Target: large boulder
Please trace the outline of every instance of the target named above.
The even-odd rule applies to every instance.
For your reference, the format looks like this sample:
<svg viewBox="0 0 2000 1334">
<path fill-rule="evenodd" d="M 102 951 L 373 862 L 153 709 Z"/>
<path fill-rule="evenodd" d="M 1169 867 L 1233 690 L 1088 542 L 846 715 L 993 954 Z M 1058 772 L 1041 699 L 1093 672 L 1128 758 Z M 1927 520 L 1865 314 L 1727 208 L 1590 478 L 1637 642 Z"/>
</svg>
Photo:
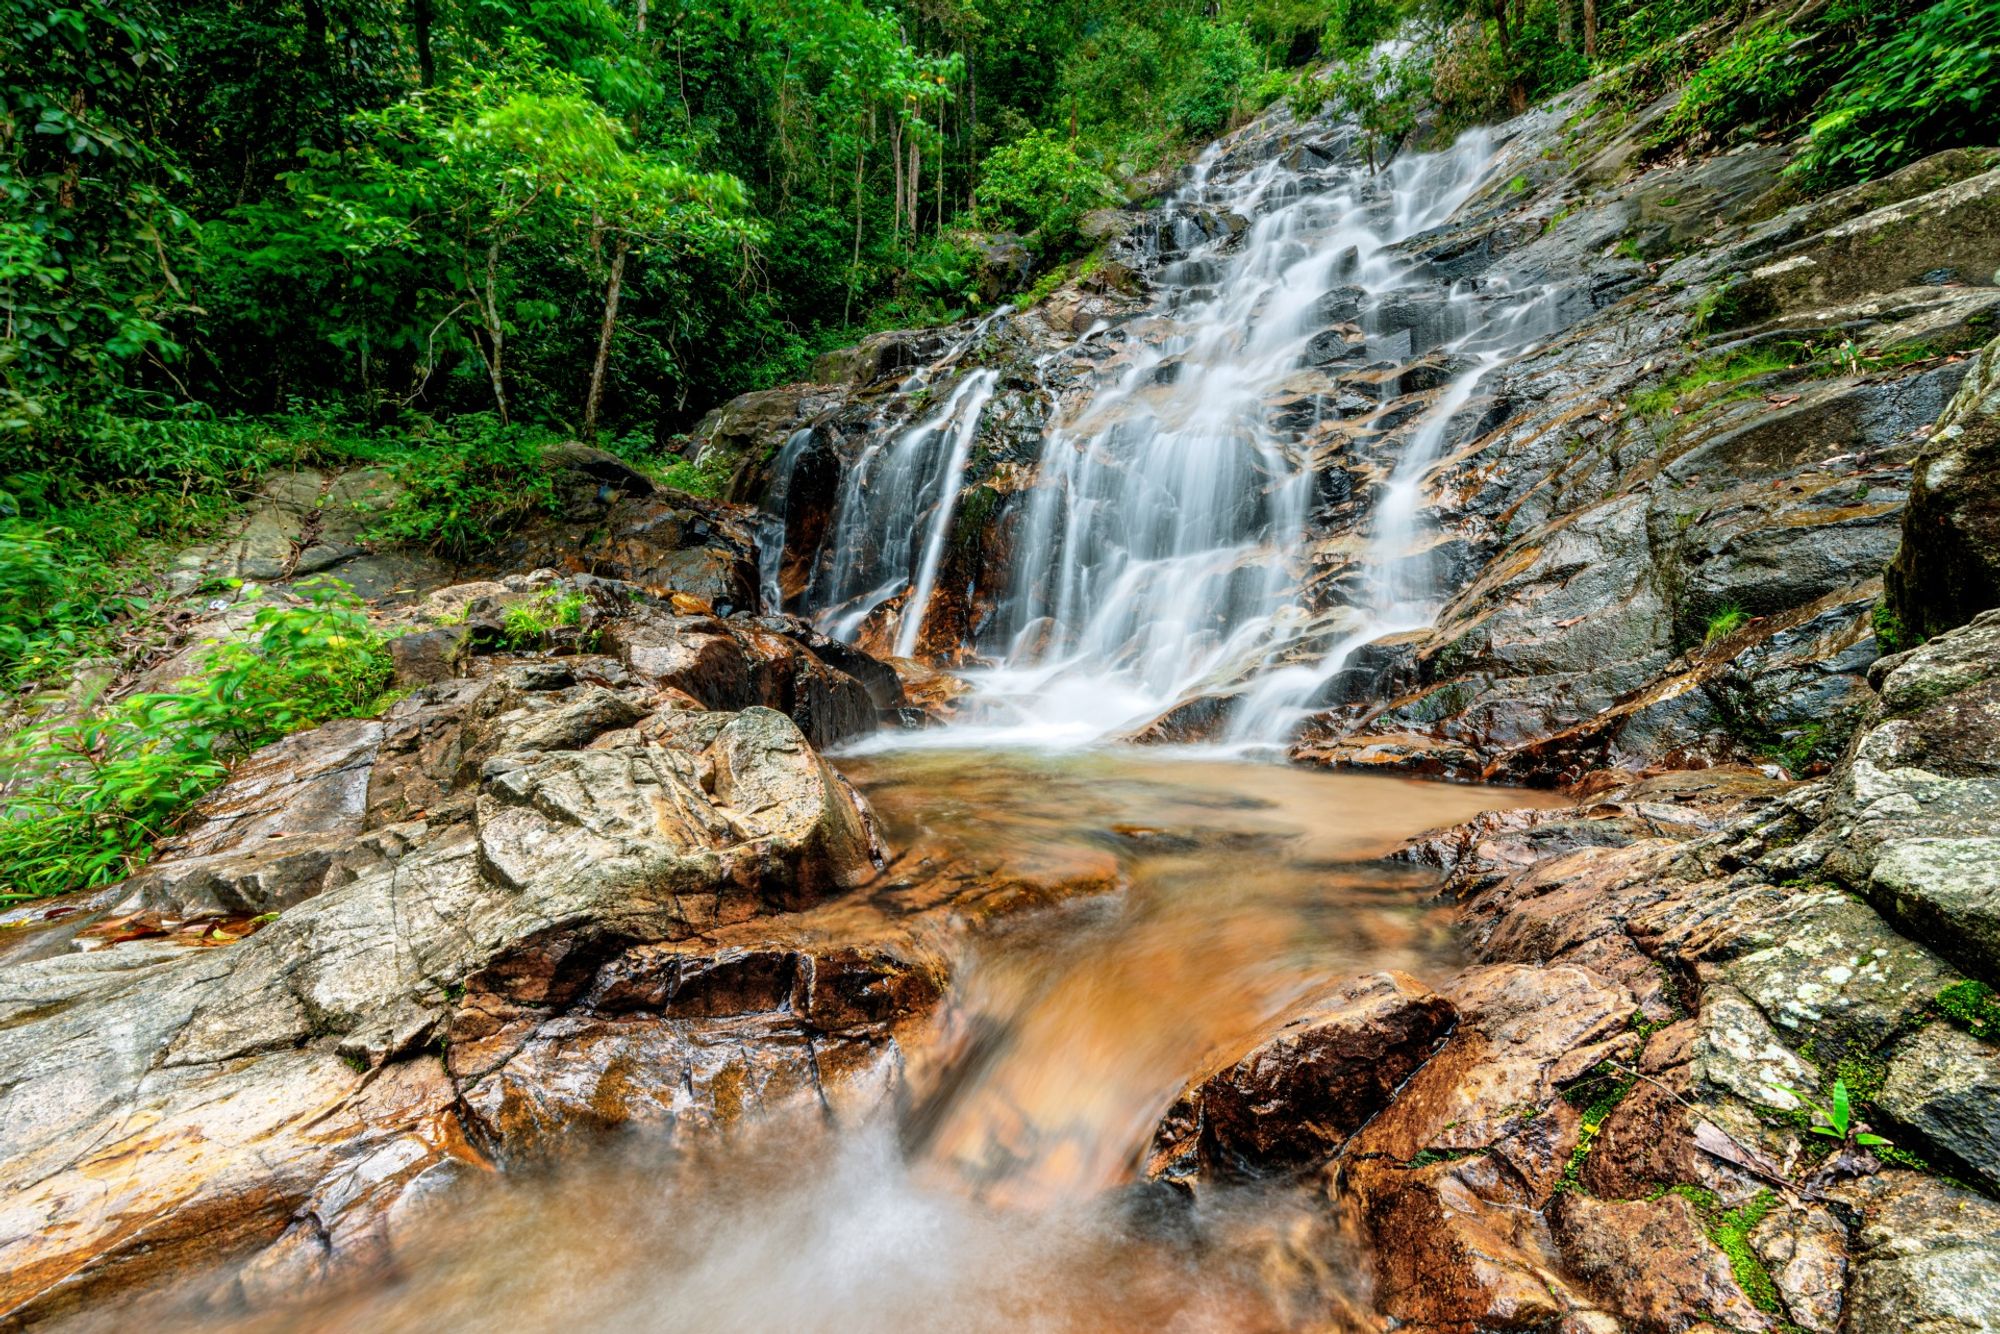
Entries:
<svg viewBox="0 0 2000 1334">
<path fill-rule="evenodd" d="M 34 1074 L 0 1085 L 7 1140 L 0 1152 L 0 1319 L 34 1324 L 111 1290 L 255 1253 L 244 1273 L 276 1288 L 376 1258 L 426 1197 L 500 1153 L 511 1162 L 629 1122 L 667 1123 L 688 1133 L 724 1128 L 757 1108 L 803 1097 L 811 1107 L 879 1098 L 894 1082 L 897 1024 L 935 1003 L 935 967 L 911 946 L 781 948 L 770 989 L 739 985 L 723 1000 L 730 926 L 842 893 L 875 877 L 882 854 L 859 801 L 783 715 L 755 708 L 646 740 L 633 728 L 609 749 L 524 750 L 525 732 L 470 767 L 456 745 L 435 752 L 474 792 L 462 816 L 404 820 L 402 855 L 363 866 L 212 949 L 157 938 L 12 963 L 0 1007 L 0 1069 Z M 332 762 L 367 740 L 348 724 L 320 767 L 288 789 L 253 771 L 159 865 L 256 852 L 285 821 L 285 793 L 324 841 L 376 833 L 354 795 L 370 775 Z M 401 706 L 405 717 L 445 707 L 447 686 Z M 528 1106 L 510 1100 L 510 1070 L 543 1090 Z M 534 716 L 505 708 L 470 730 L 499 729 Z M 458 710 L 480 708 L 479 682 L 459 682 Z M 632 951 L 661 948 L 643 968 Z M 315 755 L 296 738 L 280 750 Z M 714 944 L 676 948 L 703 932 Z"/>
<path fill-rule="evenodd" d="M 1928 637 L 1963 624 L 1980 612 L 2000 606 L 2000 338 L 1978 352 L 1970 370 L 1917 459 L 1908 507 L 1903 516 L 1901 545 L 1885 576 L 1890 606 L 1907 632 Z"/>
<path fill-rule="evenodd" d="M 1410 1073 L 1424 1061 L 1457 1017 L 1451 1003 L 1405 975 L 1383 972 L 1340 985 L 1294 1009 L 1272 1035 L 1185 1090 L 1163 1118 L 1150 1151 L 1147 1174 L 1177 1181 L 1200 1175 L 1256 1175 L 1308 1166 L 1332 1156 L 1348 1138 L 1385 1106 Z"/>
</svg>

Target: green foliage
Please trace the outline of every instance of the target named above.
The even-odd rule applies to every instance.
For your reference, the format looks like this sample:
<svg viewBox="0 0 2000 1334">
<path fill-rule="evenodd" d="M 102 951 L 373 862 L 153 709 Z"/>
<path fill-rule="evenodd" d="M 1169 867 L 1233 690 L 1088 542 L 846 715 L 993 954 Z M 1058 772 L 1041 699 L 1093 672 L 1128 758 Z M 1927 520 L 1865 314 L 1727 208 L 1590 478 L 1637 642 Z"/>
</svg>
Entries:
<svg viewBox="0 0 2000 1334">
<path fill-rule="evenodd" d="M 1203 27 L 1194 47 L 1188 72 L 1173 90 L 1167 102 L 1166 113 L 1171 123 L 1187 136 L 1198 139 L 1213 136 L 1227 128 L 1259 63 L 1248 31 L 1242 24 L 1226 22 Z"/>
<path fill-rule="evenodd" d="M 1880 1136 L 1863 1131 L 1853 1114 L 1853 1100 L 1845 1078 L 1836 1078 L 1829 1095 L 1829 1103 L 1823 1104 L 1794 1089 L 1779 1087 L 1799 1100 L 1809 1111 L 1811 1119 L 1807 1127 L 1809 1133 L 1832 1139 L 1843 1145 L 1870 1147 L 1887 1145 L 1891 1142 Z"/>
<path fill-rule="evenodd" d="M 507 646 L 517 651 L 547 648 L 552 633 L 559 629 L 573 629 L 581 624 L 588 598 L 580 592 L 565 593 L 552 589 L 544 591 L 529 601 L 517 603 L 507 608 L 502 617 L 501 634 Z"/>
<path fill-rule="evenodd" d="M 505 537 L 512 527 L 539 513 L 553 512 L 556 502 L 555 478 L 542 461 L 542 450 L 554 437 L 530 428 L 504 426 L 493 416 L 467 413 L 432 439 L 417 438 L 417 447 L 395 459 L 394 473 L 402 488 L 369 531 L 372 539 L 416 544 L 460 561 Z"/>
<path fill-rule="evenodd" d="M 345 458 L 356 442 L 317 419 L 297 416 L 255 423 L 183 416 L 159 420 L 124 417 L 57 399 L 58 409 L 40 418 L 32 430 L 0 437 L 0 682 L 10 683 L 53 676 L 75 659 L 103 655 L 115 636 L 136 626 L 153 609 L 148 598 L 131 590 L 165 553 L 209 535 L 236 511 L 239 499 L 267 467 Z"/>
<path fill-rule="evenodd" d="M 1723 356 L 1706 358 L 1678 376 L 1650 390 L 1633 395 L 1627 406 L 1638 416 L 1659 416 L 1677 408 L 1691 395 L 1719 386 L 1728 386 L 1791 368 L 1799 364 L 1800 349 L 1788 347 L 1765 347 Z"/>
<path fill-rule="evenodd" d="M 1704 647 L 1711 646 L 1733 634 L 1749 622 L 1750 617 L 1741 607 L 1730 605 L 1710 616 L 1707 622 L 1703 641 Z"/>
<path fill-rule="evenodd" d="M 190 803 L 225 778 L 231 758 L 301 727 L 369 711 L 390 679 L 390 658 L 353 596 L 334 580 L 298 585 L 299 602 L 258 606 L 246 635 L 211 647 L 196 675 L 170 691 L 134 696 L 107 706 L 88 706 L 78 716 L 26 728 L 8 740 L 5 758 L 15 781 L 0 822 L 0 900 L 34 897 L 109 883 L 137 869 Z"/>
<path fill-rule="evenodd" d="M 1879 603 L 1872 609 L 1871 620 L 1874 635 L 1884 654 L 1893 654 L 1916 646 L 1922 642 L 1921 637 L 1913 637 L 1898 614 L 1885 603 Z"/>
<path fill-rule="evenodd" d="M 1416 55 L 1376 55 L 1364 52 L 1332 66 L 1322 78 L 1301 84 L 1301 93 L 1292 103 L 1295 114 L 1303 113 L 1306 97 L 1324 97 L 1332 101 L 1339 112 L 1355 121 L 1363 129 L 1371 168 L 1380 164 L 1415 126 L 1420 107 L 1430 94 L 1429 71 Z"/>
<path fill-rule="evenodd" d="M 1109 185 L 1101 173 L 1082 159 L 1073 145 L 1049 131 L 1035 131 L 997 149 L 986 158 L 976 196 L 982 221 L 1028 234 L 1030 242 L 1043 254 L 1060 255 L 1073 249 L 1078 236 L 1077 226 L 1084 213 L 1109 201 Z"/>
<path fill-rule="evenodd" d="M 1974 1036 L 1990 1042 L 2000 1041 L 2000 998 L 1990 986 L 1974 980 L 1964 980 L 1942 990 L 1934 1000 L 1934 1009 L 1946 1019 Z"/>
<path fill-rule="evenodd" d="M 1771 24 L 1740 33 L 1721 53 L 1701 66 L 1686 83 L 1680 97 L 1655 138 L 1656 145 L 1722 138 L 1736 134 L 1752 134 L 1799 110 L 1800 97 L 1812 86 L 1816 61 L 1807 41 L 1782 24 Z"/>
<path fill-rule="evenodd" d="M 0 375 L 0 433 L 25 427 L 46 409 L 42 396 L 60 387 L 128 402 L 143 399 L 150 379 L 164 377 L 183 349 L 168 326 L 192 306 L 183 269 L 192 220 L 174 195 L 188 177 L 156 128 L 175 69 L 167 19 L 153 0 L 88 0 L 62 5 L 0 0 L 0 200 Z"/>
<path fill-rule="evenodd" d="M 718 453 L 712 453 L 702 458 L 677 458 L 655 471 L 655 478 L 663 486 L 702 498 L 719 499 L 725 494 L 731 477 L 732 468 L 728 458 Z"/>
<path fill-rule="evenodd" d="M 1789 170 L 1813 186 L 1822 187 L 1879 176 L 1933 151 L 1987 140 L 1986 127 L 2000 102 L 2000 5 L 1993 0 L 1940 0 L 1869 48 L 1829 92 L 1812 127 L 1809 145 Z"/>
</svg>

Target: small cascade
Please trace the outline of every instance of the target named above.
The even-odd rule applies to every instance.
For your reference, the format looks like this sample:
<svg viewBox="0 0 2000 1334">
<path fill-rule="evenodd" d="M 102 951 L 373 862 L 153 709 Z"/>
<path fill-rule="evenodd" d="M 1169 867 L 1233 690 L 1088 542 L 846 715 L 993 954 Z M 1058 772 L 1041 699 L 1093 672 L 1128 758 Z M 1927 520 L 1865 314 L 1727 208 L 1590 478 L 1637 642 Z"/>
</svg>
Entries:
<svg viewBox="0 0 2000 1334">
<path fill-rule="evenodd" d="M 791 485 L 801 457 L 812 445 L 813 435 L 811 428 L 803 428 L 792 433 L 773 462 L 771 481 L 761 502 L 755 534 L 759 579 L 760 605 L 768 612 L 782 611 L 785 600 L 780 581 L 786 545 Z"/>
<path fill-rule="evenodd" d="M 1261 676 L 1242 696 L 1231 715 L 1227 736 L 1233 743 L 1283 745 L 1326 686 L 1366 643 L 1432 625 L 1446 592 L 1430 548 L 1422 501 L 1424 480 L 1443 457 L 1460 413 L 1474 398 L 1486 376 L 1508 358 L 1525 352 L 1547 331 L 1560 288 L 1549 287 L 1524 295 L 1500 292 L 1483 299 L 1461 285 L 1453 290 L 1450 304 L 1461 312 L 1450 323 L 1468 330 L 1445 349 L 1458 369 L 1410 435 L 1373 509 L 1364 561 L 1367 594 L 1359 624 L 1336 640 L 1317 661 L 1280 667 Z"/>
<path fill-rule="evenodd" d="M 844 477 L 830 527 L 828 559 L 816 573 L 808 596 L 820 629 L 836 638 L 852 641 L 868 618 L 892 598 L 918 585 L 924 590 L 905 616 L 908 623 L 898 637 L 899 652 L 913 650 L 922 619 L 922 604 L 934 582 L 979 418 L 991 396 L 998 376 L 983 369 L 962 377 L 938 409 L 907 430 L 872 440 Z"/>
<path fill-rule="evenodd" d="M 957 511 L 957 502 L 980 416 L 998 378 L 993 370 L 982 370 L 965 377 L 944 413 L 949 424 L 950 451 L 943 470 L 911 595 L 901 620 L 894 653 L 900 657 L 909 657 L 916 651 L 945 546 Z"/>
</svg>

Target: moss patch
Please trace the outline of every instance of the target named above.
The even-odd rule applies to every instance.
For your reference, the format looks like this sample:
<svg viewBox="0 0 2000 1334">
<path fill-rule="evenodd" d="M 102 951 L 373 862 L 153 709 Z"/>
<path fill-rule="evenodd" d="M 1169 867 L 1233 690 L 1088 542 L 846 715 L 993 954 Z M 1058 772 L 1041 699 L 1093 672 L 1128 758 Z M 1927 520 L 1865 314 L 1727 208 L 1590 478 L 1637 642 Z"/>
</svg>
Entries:
<svg viewBox="0 0 2000 1334">
<path fill-rule="evenodd" d="M 1680 1185 L 1667 1192 L 1685 1197 L 1695 1206 L 1705 1232 L 1728 1259 L 1737 1284 L 1756 1307 L 1768 1313 L 1782 1312 L 1780 1294 L 1768 1271 L 1750 1243 L 1750 1235 L 1778 1205 L 1777 1193 L 1767 1188 L 1736 1209 L 1722 1209 L 1713 1192 L 1693 1185 Z"/>
<path fill-rule="evenodd" d="M 1987 1042 L 2000 1042 L 2000 998 L 1990 986 L 1974 980 L 1965 980 L 1943 989 L 1934 1000 L 1932 1008 L 1940 1018 Z"/>
</svg>

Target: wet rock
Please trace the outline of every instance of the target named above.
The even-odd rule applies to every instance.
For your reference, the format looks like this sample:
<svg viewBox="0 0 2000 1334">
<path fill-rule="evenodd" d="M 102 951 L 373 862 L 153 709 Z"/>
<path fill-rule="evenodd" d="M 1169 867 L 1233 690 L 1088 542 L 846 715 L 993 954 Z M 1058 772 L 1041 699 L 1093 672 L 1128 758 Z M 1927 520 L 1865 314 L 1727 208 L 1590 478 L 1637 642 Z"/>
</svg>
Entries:
<svg viewBox="0 0 2000 1334">
<path fill-rule="evenodd" d="M 2000 605 L 2000 469 L 2000 339 L 1978 352 L 1957 394 L 1938 420 L 1937 427 L 1915 462 L 1910 504 L 1904 516 L 1901 545 L 1886 575 L 1890 605 L 1913 634 L 1934 636 L 1970 620 L 1975 614 Z"/>
<path fill-rule="evenodd" d="M 559 937 L 539 941 L 472 978 L 450 1028 L 448 1068 L 459 1082 L 475 1135 L 504 1161 L 542 1160 L 598 1141 L 607 1130 L 652 1130 L 671 1139 L 711 1133 L 807 1098 L 834 1110 L 872 1108 L 893 1080 L 898 1026 L 927 1018 L 943 994 L 938 963 L 878 948 L 724 949 L 640 946 L 614 954 L 590 971 L 595 955 L 585 942 Z"/>
<path fill-rule="evenodd" d="M 1016 234 L 1002 233 L 983 237 L 973 242 L 977 260 L 975 279 L 982 303 L 994 304 L 1026 288 L 1032 279 L 1036 263 L 1035 255 Z M 831 378 L 848 378 L 851 372 Z"/>
<path fill-rule="evenodd" d="M 1544 1225 L 1534 1213 L 1520 1207 L 1518 1191 L 1504 1167 L 1492 1158 L 1476 1157 L 1399 1172 L 1393 1186 L 1386 1180 L 1367 1188 L 1365 1220 L 1375 1243 L 1378 1309 L 1400 1324 L 1424 1330 L 1528 1330 L 1549 1327 L 1566 1316 L 1589 1313 L 1592 1305 L 1565 1282 Z"/>
<path fill-rule="evenodd" d="M 1775 1286 L 1793 1323 L 1816 1334 L 1832 1334 L 1839 1328 L 1844 1305 L 1848 1268 L 1847 1231 L 1829 1209 L 1818 1206 L 1775 1211 L 1753 1230 L 1748 1239 Z"/>
<path fill-rule="evenodd" d="M 477 765 L 475 798 L 458 823 L 398 825 L 408 847 L 289 907 L 255 934 L 219 950 L 148 941 L 11 963 L 0 1011 L 0 1064 L 39 1075 L 0 1087 L 9 1134 L 0 1166 L 10 1184 L 0 1310 L 30 1323 L 111 1290 L 269 1246 L 250 1271 L 275 1284 L 378 1259 L 406 1205 L 483 1158 L 460 1126 L 467 1097 L 434 1055 L 458 986 L 474 975 L 508 978 L 512 996 L 548 1007 L 581 993 L 597 964 L 639 944 L 675 941 L 835 894 L 875 877 L 883 855 L 860 803 L 781 714 L 757 709 L 720 717 L 679 746 L 499 754 Z M 460 777 L 484 730 L 539 718 L 574 740 L 573 721 L 617 711 L 614 691 L 569 685 L 565 668 L 421 689 L 386 723 L 337 724 L 259 753 L 188 834 L 186 856 L 219 857 L 284 823 L 317 822 L 321 837 L 358 846 L 389 833 L 367 792 L 381 775 L 357 760 L 380 732 L 374 768 L 416 765 Z M 928 1005 L 930 975 L 834 950 L 795 968 L 782 1019 L 748 1019 L 791 1031 L 790 1056 L 747 1065 L 719 1031 L 706 1036 L 715 1093 L 704 1112 L 660 1095 L 693 1128 L 777 1097 L 786 1071 L 877 1098 L 896 1063 L 882 1022 Z M 683 1055 L 682 1072 L 701 1063 L 696 1036 L 655 1026 L 654 1042 L 611 1051 L 599 1073 L 614 1084 L 628 1061 Z M 320 755 L 316 786 L 272 766 Z M 816 1054 L 797 1019 L 845 1040 Z M 306 1232 L 288 1226 L 305 1209 L 318 1210 Z"/>
<path fill-rule="evenodd" d="M 812 637 L 787 624 L 778 633 L 749 620 L 673 615 L 642 603 L 606 624 L 603 645 L 640 677 L 656 685 L 685 693 L 709 709 L 732 710 L 758 705 L 779 710 L 794 718 L 814 744 L 825 745 L 874 729 L 879 716 L 878 695 L 889 699 L 888 684 L 867 655 L 853 648 L 828 646 L 829 655 L 859 668 L 874 681 L 874 689 L 825 661 L 809 647 Z"/>
<path fill-rule="evenodd" d="M 945 344 L 937 330 L 890 331 L 872 335 L 853 347 L 825 353 L 815 362 L 812 371 L 812 382 L 825 385 L 865 386 L 891 374 L 913 370 L 927 363 L 942 353 Z"/>
<path fill-rule="evenodd" d="M 1989 1189 L 2000 1188 L 2000 1049 L 1940 1022 L 1934 1023 L 1900 1044 L 1890 1054 L 1886 1079 L 1876 1100 L 1884 1112 L 1962 1168 L 1975 1174 Z"/>
<path fill-rule="evenodd" d="M 399 689 L 409 689 L 449 679 L 457 675 L 467 636 L 463 629 L 456 627 L 441 627 L 394 637 L 388 646 L 394 666 L 393 684 Z"/>
<path fill-rule="evenodd" d="M 1352 1133 L 1387 1104 L 1397 1088 L 1427 1056 L 1456 1019 L 1452 1004 L 1407 976 L 1386 972 L 1344 984 L 1292 1011 L 1275 1034 L 1185 1090 L 1165 1115 L 1149 1153 L 1147 1175 L 1181 1181 L 1200 1176 L 1260 1175 L 1308 1166 L 1332 1156 Z"/>
<path fill-rule="evenodd" d="M 2000 263 L 2000 233 L 1994 229 L 1992 200 L 2000 190 L 2000 173 L 1988 172 L 1835 224 L 1811 238 L 1779 249 L 1729 294 L 1714 328 L 1734 328 L 1793 311 L 1873 292 L 1887 292 L 1919 282 L 1930 269 L 1952 268 L 1987 278 Z"/>
<path fill-rule="evenodd" d="M 1934 1179 L 1908 1172 L 1890 1172 L 1852 1182 L 1841 1194 L 1862 1214 L 1848 1299 L 1848 1328 L 1863 1334 L 1916 1331 L 1920 1334 L 1984 1334 L 2000 1327 L 2000 1211 L 1992 1201 Z"/>
<path fill-rule="evenodd" d="M 1775 1329 L 1775 1323 L 1744 1294 L 1733 1275 L 1728 1257 L 1708 1238 L 1690 1201 L 1672 1193 L 1656 1199 L 1610 1202 L 1572 1193 L 1564 1196 L 1555 1212 L 1555 1234 L 1569 1268 L 1609 1310 L 1637 1331 L 1679 1331 L 1703 1323 L 1748 1330 Z"/>
</svg>

